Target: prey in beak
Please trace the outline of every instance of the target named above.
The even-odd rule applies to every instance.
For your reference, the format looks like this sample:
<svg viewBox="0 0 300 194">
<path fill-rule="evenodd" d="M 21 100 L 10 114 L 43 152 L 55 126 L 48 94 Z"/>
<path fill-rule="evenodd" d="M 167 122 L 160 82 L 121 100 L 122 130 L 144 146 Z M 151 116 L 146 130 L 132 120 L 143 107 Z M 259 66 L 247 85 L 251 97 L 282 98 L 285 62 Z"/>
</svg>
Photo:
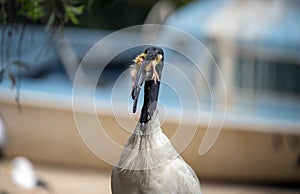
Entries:
<svg viewBox="0 0 300 194">
<path fill-rule="evenodd" d="M 141 54 L 136 57 L 133 61 L 134 62 L 130 67 L 130 71 L 132 82 L 132 90 L 131 94 L 133 101 L 134 99 L 133 109 L 133 113 L 135 113 L 139 94 L 142 86 L 145 81 L 149 80 L 153 80 L 155 84 L 158 82 L 160 82 L 161 72 L 163 64 L 163 50 L 157 47 L 149 47 Z"/>
</svg>

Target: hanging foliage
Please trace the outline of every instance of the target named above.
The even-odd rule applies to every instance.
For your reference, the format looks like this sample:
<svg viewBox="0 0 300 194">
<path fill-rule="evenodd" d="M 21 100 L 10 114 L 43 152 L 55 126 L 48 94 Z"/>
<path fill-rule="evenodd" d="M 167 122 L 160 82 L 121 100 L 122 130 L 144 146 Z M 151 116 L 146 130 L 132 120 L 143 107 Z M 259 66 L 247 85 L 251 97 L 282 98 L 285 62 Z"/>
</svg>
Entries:
<svg viewBox="0 0 300 194">
<path fill-rule="evenodd" d="M 9 79 L 12 87 L 17 87 L 15 98 L 19 108 L 21 108 L 19 102 L 21 73 L 19 73 L 21 69 L 29 69 L 30 65 L 22 61 L 22 46 L 26 24 L 39 24 L 44 25 L 46 30 L 50 31 L 50 36 L 46 42 L 45 46 L 52 41 L 55 35 L 62 30 L 65 25 L 69 23 L 76 26 L 79 22 L 78 17 L 84 12 L 84 2 L 80 0 L 0 0 L 0 30 L 1 28 L 0 37 L 0 84 L 5 76 Z M 18 41 L 16 51 L 11 48 L 12 37 L 17 38 Z M 11 52 L 17 52 L 17 60 L 11 60 Z M 13 67 L 17 67 L 17 71 L 12 71 Z M 36 54 L 39 55 L 41 51 Z"/>
<path fill-rule="evenodd" d="M 24 68 L 28 69 L 30 65 L 23 62 L 21 58 L 23 37 L 26 24 L 40 24 L 45 25 L 45 29 L 50 31 L 51 37 L 49 37 L 49 41 L 51 41 L 57 32 L 61 31 L 65 25 L 69 23 L 75 25 L 79 23 L 78 17 L 84 12 L 84 2 L 81 0 L 0 0 L 0 20 L 1 24 L 0 47 L 0 84 L 4 76 L 7 76 L 11 82 L 11 85 L 14 86 L 18 83 L 18 79 L 15 74 L 11 70 L 11 66 L 16 66 L 19 68 Z M 12 36 L 18 36 L 17 61 L 10 61 L 10 55 L 11 49 L 9 47 Z"/>
</svg>

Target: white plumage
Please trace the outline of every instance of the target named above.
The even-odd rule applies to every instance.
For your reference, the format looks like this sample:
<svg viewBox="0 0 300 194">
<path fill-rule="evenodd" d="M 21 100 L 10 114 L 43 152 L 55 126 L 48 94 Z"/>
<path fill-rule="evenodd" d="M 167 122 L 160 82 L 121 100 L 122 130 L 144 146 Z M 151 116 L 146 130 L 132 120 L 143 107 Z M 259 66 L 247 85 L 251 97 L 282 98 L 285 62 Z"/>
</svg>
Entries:
<svg viewBox="0 0 300 194">
<path fill-rule="evenodd" d="M 165 193 L 184 194 L 201 193 L 199 180 L 192 169 L 180 156 L 173 147 L 167 137 L 162 131 L 160 127 L 157 111 L 156 112 L 150 121 L 145 126 L 141 126 L 141 123 L 138 124 L 134 132 L 129 139 L 121 156 L 118 165 L 113 169 L 112 176 L 112 194 L 130 194 L 155 193 L 160 194 Z M 142 129 L 144 127 L 147 129 L 144 133 Z"/>
</svg>

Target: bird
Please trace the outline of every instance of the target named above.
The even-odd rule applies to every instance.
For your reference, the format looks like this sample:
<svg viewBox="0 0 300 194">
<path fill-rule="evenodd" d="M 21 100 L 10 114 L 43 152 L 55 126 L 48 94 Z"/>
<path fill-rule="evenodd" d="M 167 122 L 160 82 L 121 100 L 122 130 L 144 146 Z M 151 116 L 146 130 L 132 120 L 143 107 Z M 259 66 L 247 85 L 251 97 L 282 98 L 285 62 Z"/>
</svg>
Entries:
<svg viewBox="0 0 300 194">
<path fill-rule="evenodd" d="M 164 53 L 162 49 L 158 47 L 147 47 L 145 51 L 134 59 L 134 63 L 130 68 L 130 72 L 133 83 L 131 95 L 135 105 L 141 88 L 144 83 L 144 100 L 139 120 L 134 131 L 128 140 L 120 157 L 118 162 L 114 167 L 111 174 L 111 190 L 113 194 L 146 194 L 150 193 L 157 194 L 169 193 L 176 194 L 201 194 L 201 186 L 198 178 L 193 170 L 176 151 L 168 138 L 162 131 L 159 120 L 159 112 L 157 108 L 158 95 L 160 87 L 160 83 L 164 61 Z"/>
<path fill-rule="evenodd" d="M 6 166 L 7 170 L 10 174 L 11 180 L 17 188 L 24 189 L 30 191 L 32 191 L 32 193 L 40 193 L 37 191 L 43 191 L 47 193 L 51 193 L 51 189 L 47 183 L 38 177 L 34 166 L 32 162 L 27 158 L 23 156 L 15 156 L 10 162 L 8 166 Z"/>
</svg>

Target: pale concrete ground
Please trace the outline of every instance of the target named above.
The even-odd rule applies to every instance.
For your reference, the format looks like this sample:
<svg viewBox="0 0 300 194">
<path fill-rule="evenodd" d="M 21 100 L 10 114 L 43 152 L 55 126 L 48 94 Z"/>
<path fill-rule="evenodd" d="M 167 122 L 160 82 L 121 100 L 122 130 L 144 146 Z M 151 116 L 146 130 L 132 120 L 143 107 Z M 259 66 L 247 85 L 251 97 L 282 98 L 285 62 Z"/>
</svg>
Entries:
<svg viewBox="0 0 300 194">
<path fill-rule="evenodd" d="M 21 189 L 15 187 L 9 178 L 9 166 L 7 162 L 2 162 L 0 165 L 0 194 L 45 194 L 49 193 L 54 194 L 103 194 L 110 193 L 110 170 L 83 169 L 66 167 L 58 167 L 51 165 L 35 165 L 38 176 L 47 183 L 50 189 L 50 192 L 40 189 L 33 191 L 28 191 Z M 203 181 L 201 182 L 203 194 L 274 194 L 299 194 L 300 190 L 265 186 L 245 185 L 231 184 L 219 183 Z"/>
</svg>

